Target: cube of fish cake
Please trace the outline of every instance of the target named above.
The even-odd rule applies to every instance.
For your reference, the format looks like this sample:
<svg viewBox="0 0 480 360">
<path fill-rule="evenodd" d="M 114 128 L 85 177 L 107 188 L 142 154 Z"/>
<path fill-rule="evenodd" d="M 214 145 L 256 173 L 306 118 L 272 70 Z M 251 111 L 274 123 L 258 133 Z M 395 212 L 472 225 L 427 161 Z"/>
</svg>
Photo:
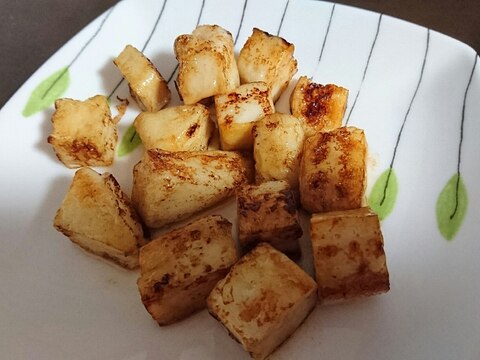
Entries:
<svg viewBox="0 0 480 360">
<path fill-rule="evenodd" d="M 141 139 L 143 144 L 146 149 L 152 149 L 156 148 L 169 151 L 203 151 L 207 149 L 212 127 L 209 117 L 209 112 L 207 108 L 199 103 L 192 105 L 186 105 L 167 108 L 156 112 L 144 112 L 139 114 L 134 122 L 135 128 Z"/>
<path fill-rule="evenodd" d="M 325 303 L 330 303 L 353 298 L 373 295 L 389 291 L 389 275 L 386 263 L 383 239 L 378 216 L 368 208 L 365 207 L 358 209 L 315 214 L 311 217 L 310 230 L 319 300 Z"/>
<path fill-rule="evenodd" d="M 290 115 L 278 113 L 268 115 L 256 122 L 252 130 L 254 138 L 254 155 L 256 175 L 256 179 L 258 183 L 265 181 L 276 180 L 286 180 L 292 188 L 297 188 L 298 184 L 299 167 L 304 139 L 304 132 L 300 120 Z"/>
<path fill-rule="evenodd" d="M 206 307 L 206 299 L 217 282 L 225 276 L 230 268 L 237 260 L 237 253 L 232 234 L 232 224 L 222 216 L 216 215 L 211 215 L 195 221 L 185 226 L 159 236 L 141 248 L 139 257 L 141 274 L 137 282 L 142 301 L 150 314 L 161 325 L 166 325 L 182 319 L 197 311 Z"/>
<path fill-rule="evenodd" d="M 217 25 L 201 25 L 194 30 L 191 35 L 181 35 L 176 38 L 174 45 L 175 56 L 179 62 L 179 69 L 176 83 L 177 89 L 181 98 L 185 104 L 192 104 L 215 95 L 231 92 L 240 85 L 237 66 L 234 55 L 234 44 L 232 35 L 228 31 Z"/>
<path fill-rule="evenodd" d="M 171 95 L 168 84 L 150 60 L 146 57 L 137 49 L 131 45 L 127 45 L 124 49 L 114 61 L 114 63 L 118 68 L 128 83 L 131 95 L 143 111 L 148 111 L 152 112 L 161 110 L 170 101 Z"/>
<path fill-rule="evenodd" d="M 230 270 L 227 276 L 218 282 L 207 299 L 208 310 L 251 355 L 255 360 L 264 359 L 286 340 L 306 318 L 313 309 L 317 301 L 317 286 L 314 280 L 289 258 L 268 244 L 262 243 L 238 261 Z"/>
<path fill-rule="evenodd" d="M 222 148 L 225 150 L 240 150 L 251 151 L 253 147 L 253 141 L 252 128 L 255 122 L 267 115 L 275 112 L 273 101 L 270 95 L 270 91 L 266 83 L 262 82 L 243 84 L 237 88 L 231 93 L 215 96 L 215 106 L 217 121 L 219 129 Z"/>
<path fill-rule="evenodd" d="M 319 132 L 332 130 L 341 126 L 347 103 L 348 97 L 348 90 L 344 88 L 332 84 L 322 85 L 313 82 L 305 76 L 299 77 L 299 79 L 291 95 L 290 101 L 291 111 L 293 115 L 302 120 L 306 137 L 312 136 Z"/>
<path fill-rule="evenodd" d="M 92 253 L 113 261 L 124 267 L 132 269 L 138 266 L 138 249 L 145 244 L 141 222 L 126 194 L 124 194 L 115 178 L 109 173 L 100 174 L 89 168 L 85 167 L 76 171 L 69 189 L 54 219 L 54 227 L 79 246 Z"/>
<path fill-rule="evenodd" d="M 299 223 L 296 200 L 292 190 L 286 181 L 270 181 L 257 185 L 244 185 L 237 192 L 237 213 L 239 242 L 247 249 L 251 248 L 259 242 L 268 242 L 277 249 L 285 253 L 294 255 L 300 253 L 300 249 L 298 239 L 303 234 L 302 229 Z"/>
<path fill-rule="evenodd" d="M 146 150 L 143 160 L 134 166 L 133 177 L 132 202 L 147 226 L 156 228 L 185 219 L 192 215 L 213 205 L 233 195 L 237 187 L 248 181 L 251 163 L 238 153 L 219 151 L 189 152 L 168 152 L 157 149 Z"/>
<path fill-rule="evenodd" d="M 108 166 L 112 164 L 114 160 L 114 150 L 118 140 L 116 121 L 112 117 L 108 102 L 105 96 L 97 95 L 84 101 L 75 100 L 66 98 L 55 100 L 55 111 L 52 116 L 53 131 L 47 140 L 53 147 L 57 157 L 63 164 L 70 168 L 76 168 L 84 166 Z"/>
<path fill-rule="evenodd" d="M 361 207 L 364 200 L 364 194 L 366 183 L 366 154 L 367 148 L 364 131 L 353 127 L 342 127 L 329 132 L 323 132 L 306 139 L 300 169 L 300 198 L 303 208 L 311 213 L 353 209 Z"/>
<path fill-rule="evenodd" d="M 271 90 L 273 100 L 276 101 L 287 87 L 293 76 L 297 71 L 297 62 L 293 55 L 295 47 L 284 39 L 270 34 L 257 28 L 254 28 L 252 34 L 248 39 L 241 50 L 237 62 L 241 83 L 246 83 L 259 81 L 263 81 L 267 83 Z"/>
</svg>

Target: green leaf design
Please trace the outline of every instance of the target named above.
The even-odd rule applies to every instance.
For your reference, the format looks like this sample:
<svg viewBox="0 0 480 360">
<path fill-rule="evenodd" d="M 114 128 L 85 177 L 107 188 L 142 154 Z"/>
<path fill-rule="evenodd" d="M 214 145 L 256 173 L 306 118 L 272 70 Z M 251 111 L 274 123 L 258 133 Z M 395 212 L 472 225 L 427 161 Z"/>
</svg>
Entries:
<svg viewBox="0 0 480 360">
<path fill-rule="evenodd" d="M 22 113 L 25 117 L 27 117 L 50 106 L 58 98 L 64 94 L 70 83 L 70 77 L 68 67 L 64 67 L 43 80 L 32 92 L 26 105 Z"/>
<path fill-rule="evenodd" d="M 368 199 L 368 204 L 381 220 L 384 220 L 391 212 L 395 204 L 398 192 L 398 183 L 396 175 L 392 167 L 390 167 L 382 173 L 373 186 L 370 196 Z"/>
<path fill-rule="evenodd" d="M 133 125 L 130 125 L 130 126 L 127 130 L 123 136 L 120 144 L 118 150 L 118 156 L 121 157 L 128 154 L 134 150 L 141 144 L 141 140 Z"/>
<path fill-rule="evenodd" d="M 439 195 L 436 205 L 436 216 L 439 230 L 445 239 L 452 240 L 461 226 L 468 206 L 468 199 L 466 189 L 463 180 L 459 174 L 454 174 L 444 187 Z"/>
</svg>

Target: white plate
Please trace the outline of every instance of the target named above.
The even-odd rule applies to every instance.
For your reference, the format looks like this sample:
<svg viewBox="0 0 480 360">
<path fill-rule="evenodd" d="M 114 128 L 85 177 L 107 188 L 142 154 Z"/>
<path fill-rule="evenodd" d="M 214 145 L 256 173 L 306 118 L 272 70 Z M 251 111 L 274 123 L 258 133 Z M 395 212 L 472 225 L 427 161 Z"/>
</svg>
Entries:
<svg viewBox="0 0 480 360">
<path fill-rule="evenodd" d="M 245 359 L 249 357 L 205 311 L 172 326 L 159 328 L 142 306 L 136 286 L 137 273 L 125 271 L 86 254 L 52 228 L 52 219 L 74 173 L 58 162 L 46 140 L 50 130 L 51 100 L 58 96 L 84 99 L 98 93 L 109 94 L 121 78 L 111 59 L 128 43 L 144 49 L 165 77 L 170 75 L 176 64 L 172 49 L 175 36 L 192 31 L 197 23 L 217 23 L 231 31 L 239 49 L 255 26 L 295 43 L 300 75 L 313 76 L 316 82 L 339 84 L 351 90 L 347 112 L 348 123 L 365 129 L 371 152 L 368 196 L 382 173 L 393 167 L 381 213 L 392 290 L 386 295 L 329 307 L 317 307 L 300 329 L 274 354 L 273 359 L 480 359 L 480 249 L 479 232 L 480 169 L 478 159 L 480 151 L 480 66 L 474 67 L 478 57 L 471 48 L 436 32 L 389 17 L 344 6 L 315 1 L 227 1 L 221 0 L 143 1 L 125 0 L 98 18 L 64 46 L 27 81 L 0 112 L 1 156 L 0 200 L 1 207 L 0 234 L 2 245 L 0 252 L 0 350 L 2 359 Z M 141 148 L 118 159 L 110 170 L 128 194 L 131 188 L 131 167 L 141 154 Z M 49 106 L 30 115 L 36 106 L 24 108 L 32 92 L 49 76 L 37 92 Z M 123 134 L 138 110 L 133 105 L 119 126 Z M 127 97 L 129 91 L 123 82 L 113 96 Z M 286 110 L 290 87 L 279 103 L 280 110 Z M 384 182 L 377 185 L 377 203 L 383 196 Z M 59 75 L 50 76 L 67 65 L 67 70 L 59 81 Z"/>
</svg>

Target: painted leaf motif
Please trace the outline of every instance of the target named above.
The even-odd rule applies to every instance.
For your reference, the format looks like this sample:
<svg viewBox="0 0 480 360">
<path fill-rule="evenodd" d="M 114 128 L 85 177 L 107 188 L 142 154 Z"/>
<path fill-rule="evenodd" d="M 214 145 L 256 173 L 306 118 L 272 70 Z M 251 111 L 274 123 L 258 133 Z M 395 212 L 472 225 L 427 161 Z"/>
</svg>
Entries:
<svg viewBox="0 0 480 360">
<path fill-rule="evenodd" d="M 398 183 L 396 175 L 392 168 L 389 168 L 384 171 L 376 181 L 373 187 L 370 195 L 368 199 L 368 204 L 381 220 L 383 220 L 390 214 L 394 207 L 398 192 Z"/>
<path fill-rule="evenodd" d="M 123 136 L 120 144 L 118 150 L 118 156 L 121 157 L 128 154 L 134 150 L 141 144 L 141 140 L 133 125 L 130 125 L 130 126 L 127 130 Z"/>
<path fill-rule="evenodd" d="M 27 117 L 50 106 L 58 98 L 64 94 L 70 83 L 70 75 L 67 67 L 64 67 L 43 80 L 32 92 L 22 113 L 26 117 Z"/>
<path fill-rule="evenodd" d="M 462 177 L 455 173 L 450 179 L 444 187 L 439 195 L 436 205 L 436 212 L 437 222 L 439 230 L 445 239 L 452 240 L 462 225 L 468 204 L 467 192 Z"/>
</svg>

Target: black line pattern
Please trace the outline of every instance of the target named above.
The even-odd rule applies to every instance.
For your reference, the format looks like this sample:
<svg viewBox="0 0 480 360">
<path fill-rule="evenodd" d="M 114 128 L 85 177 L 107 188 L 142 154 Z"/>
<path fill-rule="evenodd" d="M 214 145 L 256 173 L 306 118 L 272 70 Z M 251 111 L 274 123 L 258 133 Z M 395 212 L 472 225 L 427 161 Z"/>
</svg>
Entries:
<svg viewBox="0 0 480 360">
<path fill-rule="evenodd" d="M 421 69 L 420 75 L 413 95 L 410 102 L 406 113 L 400 129 L 398 134 L 394 149 L 393 154 L 389 167 L 389 169 L 383 192 L 382 200 L 380 202 L 380 206 L 382 206 L 385 200 L 386 196 L 387 188 L 388 188 L 398 148 L 400 141 L 404 128 L 420 86 L 423 76 L 425 68 L 427 58 L 428 54 L 430 39 L 430 29 L 427 29 L 427 36 L 426 43 L 425 52 Z"/>
<path fill-rule="evenodd" d="M 200 23 L 204 8 L 206 0 L 202 0 L 202 2 L 200 10 L 195 27 L 198 27 Z M 168 76 L 167 84 L 169 84 L 173 78 L 179 67 L 179 64 L 177 63 L 174 69 L 169 77 Z"/>
<path fill-rule="evenodd" d="M 324 51 L 324 50 L 329 33 L 331 25 L 335 10 L 336 4 L 334 3 L 332 7 L 330 15 L 329 20 L 326 31 L 323 41 L 321 49 L 317 63 L 317 68 L 319 67 Z"/>
<path fill-rule="evenodd" d="M 280 22 L 279 26 L 277 30 L 276 34 L 278 37 L 280 33 L 283 25 L 284 20 L 287 10 L 288 9 L 290 0 L 287 0 Z"/>
<path fill-rule="evenodd" d="M 164 12 L 165 7 L 168 0 L 164 0 L 164 2 L 158 15 L 155 22 L 153 27 L 149 34 L 149 35 L 142 48 L 141 51 L 144 52 L 150 41 L 161 19 Z M 109 100 L 114 94 L 123 82 L 124 78 L 122 76 L 122 78 L 116 85 L 113 89 L 108 96 Z"/>
<path fill-rule="evenodd" d="M 101 30 L 113 11 L 116 6 L 112 6 L 108 11 L 104 18 L 102 20 L 99 26 L 92 36 L 88 40 L 81 48 L 78 52 L 70 62 L 45 91 L 40 99 L 44 99 L 51 90 L 65 74 L 68 70 L 78 59 L 83 52 L 90 44 L 94 40 Z"/>
<path fill-rule="evenodd" d="M 373 51 L 375 47 L 376 43 L 380 30 L 381 23 L 383 15 L 384 14 L 380 14 L 377 25 L 377 27 L 373 42 L 372 43 L 368 57 L 364 70 L 361 82 L 358 89 L 353 103 L 351 108 L 350 109 L 346 120 L 345 125 L 348 125 L 350 118 L 351 115 L 355 107 L 361 91 L 369 66 L 369 65 Z"/>
<path fill-rule="evenodd" d="M 457 168 L 457 175 L 455 191 L 455 206 L 450 218 L 451 220 L 455 216 L 458 209 L 459 203 L 459 193 L 460 177 L 461 173 L 460 171 L 463 140 L 464 130 L 465 110 L 467 97 L 473 77 L 476 68 L 478 57 L 476 53 L 475 58 L 473 66 L 471 71 L 466 89 L 464 94 L 462 110 L 461 118 L 460 135 L 459 145 L 458 149 Z"/>
<path fill-rule="evenodd" d="M 248 2 L 248 0 L 245 0 L 244 4 L 240 21 L 237 31 L 234 41 L 234 45 L 237 43 L 240 32 L 242 27 L 245 14 Z"/>
</svg>

